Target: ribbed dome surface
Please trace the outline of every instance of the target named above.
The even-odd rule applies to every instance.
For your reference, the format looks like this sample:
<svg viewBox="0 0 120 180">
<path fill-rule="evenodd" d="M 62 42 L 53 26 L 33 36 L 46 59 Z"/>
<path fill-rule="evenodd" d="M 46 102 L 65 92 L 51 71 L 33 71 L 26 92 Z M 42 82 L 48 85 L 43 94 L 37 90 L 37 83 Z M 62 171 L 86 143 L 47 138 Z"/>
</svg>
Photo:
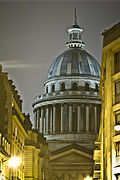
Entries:
<svg viewBox="0 0 120 180">
<path fill-rule="evenodd" d="M 76 76 L 87 75 L 100 77 L 100 66 L 94 57 L 92 56 L 84 50 L 82 50 L 79 48 L 70 48 L 64 52 L 55 59 L 50 67 L 48 73 L 46 81 L 52 78 L 63 76 Z"/>
</svg>

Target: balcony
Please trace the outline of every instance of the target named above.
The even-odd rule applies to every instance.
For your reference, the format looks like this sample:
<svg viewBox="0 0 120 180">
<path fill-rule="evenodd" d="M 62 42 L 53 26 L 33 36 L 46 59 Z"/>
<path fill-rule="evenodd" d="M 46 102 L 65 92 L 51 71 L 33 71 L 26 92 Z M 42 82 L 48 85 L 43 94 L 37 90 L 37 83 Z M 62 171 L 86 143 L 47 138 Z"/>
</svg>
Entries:
<svg viewBox="0 0 120 180">
<path fill-rule="evenodd" d="M 33 105 L 34 105 L 39 102 L 50 100 L 58 98 L 57 99 L 65 98 L 67 99 L 69 97 L 74 98 L 78 98 L 76 99 L 81 98 L 86 98 L 86 96 L 92 98 L 90 97 L 94 98 L 98 97 L 99 93 L 98 92 L 90 91 L 56 91 L 56 92 L 45 94 L 40 95 L 34 98 L 34 100 Z"/>
</svg>

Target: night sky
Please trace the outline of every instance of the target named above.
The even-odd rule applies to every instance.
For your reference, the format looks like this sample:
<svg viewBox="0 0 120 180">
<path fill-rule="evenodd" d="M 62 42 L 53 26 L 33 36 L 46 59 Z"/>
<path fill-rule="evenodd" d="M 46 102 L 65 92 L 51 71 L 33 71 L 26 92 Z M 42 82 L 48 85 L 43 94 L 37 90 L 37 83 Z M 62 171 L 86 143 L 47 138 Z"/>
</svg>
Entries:
<svg viewBox="0 0 120 180">
<path fill-rule="evenodd" d="M 0 62 L 3 66 L 3 71 L 8 72 L 9 76 L 9 79 L 13 79 L 18 91 L 21 96 L 23 100 L 23 112 L 32 114 L 32 106 L 33 98 L 38 95 L 44 93 L 44 82 L 46 78 L 49 66 L 58 55 L 63 52 L 66 48 L 65 44 L 68 39 L 67 29 L 71 26 L 73 22 L 74 12 L 74 8 L 77 7 L 77 17 L 78 23 L 83 30 L 82 38 L 86 45 L 86 50 L 97 59 L 99 63 L 101 62 L 102 50 L 102 38 L 101 33 L 106 29 L 108 29 L 118 22 L 120 21 L 120 2 L 114 1 L 89 1 L 70 1 L 66 0 L 66 2 L 62 1 L 56 0 L 56 2 L 51 1 L 51 2 L 46 1 L 32 2 L 14 2 L 7 1 L 5 2 L 0 1 Z"/>
</svg>

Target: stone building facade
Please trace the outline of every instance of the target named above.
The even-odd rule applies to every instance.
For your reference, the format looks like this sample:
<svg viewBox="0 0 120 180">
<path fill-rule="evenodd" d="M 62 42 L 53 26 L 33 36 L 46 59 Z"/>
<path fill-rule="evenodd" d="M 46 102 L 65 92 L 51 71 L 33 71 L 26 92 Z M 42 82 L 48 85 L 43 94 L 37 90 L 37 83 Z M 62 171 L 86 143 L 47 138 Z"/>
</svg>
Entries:
<svg viewBox="0 0 120 180">
<path fill-rule="evenodd" d="M 24 178 L 24 142 L 27 135 L 27 132 L 24 125 L 24 120 L 25 118 L 22 113 L 22 102 L 21 98 L 16 89 L 15 85 L 14 85 L 12 80 L 8 80 L 8 76 L 6 72 L 2 72 L 2 67 L 0 64 L 0 148 L 0 163 L 1 179 L 5 179 L 16 178 L 23 180 Z M 20 162 L 19 166 L 15 169 L 11 167 L 9 167 L 9 159 L 12 157 L 18 157 L 20 161 Z"/>
<path fill-rule="evenodd" d="M 104 35 L 103 41 L 102 62 L 101 69 L 100 92 L 100 96 L 102 100 L 101 113 L 101 117 L 99 134 L 98 139 L 96 143 L 96 148 L 94 152 L 95 167 L 94 172 L 94 178 L 105 180 L 109 179 L 110 180 L 119 180 L 120 178 L 120 21 L 119 23 L 115 25 L 111 28 L 102 34 Z"/>
<path fill-rule="evenodd" d="M 30 121 L 30 117 L 31 116 L 27 115 L 25 120 L 25 124 L 28 130 L 27 129 L 28 134 L 27 138 L 25 140 L 25 149 L 24 147 L 25 152 L 25 156 L 24 163 L 25 161 L 24 175 L 24 179 L 27 180 L 37 180 L 35 179 L 42 180 L 48 180 L 48 176 L 49 168 L 48 164 L 49 158 L 48 143 L 47 145 L 46 140 L 43 136 L 43 134 L 39 133 L 38 130 L 32 129 L 32 125 Z"/>
<path fill-rule="evenodd" d="M 45 94 L 40 95 L 35 98 L 33 103 L 34 121 L 34 128 L 37 129 L 41 133 L 43 133 L 47 140 L 49 149 L 51 153 L 50 160 L 50 179 L 61 180 L 68 180 L 66 179 L 75 180 L 82 179 L 91 174 L 93 169 L 93 165 L 92 154 L 94 147 L 94 143 L 99 127 L 100 106 L 101 102 L 98 93 L 99 88 L 100 72 L 100 67 L 96 59 L 92 56 L 84 49 L 85 45 L 81 38 L 82 30 L 77 23 L 76 12 L 75 14 L 73 26 L 68 29 L 69 41 L 66 43 L 67 49 L 54 60 L 48 71 L 48 74 L 45 83 Z"/>
<path fill-rule="evenodd" d="M 43 135 L 32 129 L 32 123 L 31 125 L 29 114 L 25 116 L 25 113 L 22 113 L 22 100 L 12 80 L 8 80 L 8 74 L 2 71 L 2 67 L 0 64 L 0 180 L 10 180 L 8 179 L 17 180 L 34 180 L 38 179 L 41 180 L 45 179 L 47 180 L 48 168 L 49 153 L 48 152 L 48 146 L 45 139 Z M 14 168 L 8 165 L 10 161 L 13 157 L 19 159 L 19 163 L 17 167 Z M 13 162 L 12 165 L 14 164 L 17 162 Z"/>
</svg>

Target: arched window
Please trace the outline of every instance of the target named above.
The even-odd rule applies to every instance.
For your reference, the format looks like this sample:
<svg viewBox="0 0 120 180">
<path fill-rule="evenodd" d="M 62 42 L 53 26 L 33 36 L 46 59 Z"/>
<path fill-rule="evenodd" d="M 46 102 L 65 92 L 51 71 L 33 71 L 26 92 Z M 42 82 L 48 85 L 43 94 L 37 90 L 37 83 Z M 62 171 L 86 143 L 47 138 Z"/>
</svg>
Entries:
<svg viewBox="0 0 120 180">
<path fill-rule="evenodd" d="M 55 85 L 53 83 L 52 88 L 52 92 L 55 92 Z"/>
<path fill-rule="evenodd" d="M 87 83 L 85 83 L 85 90 L 88 91 L 89 91 L 89 84 Z"/>
<path fill-rule="evenodd" d="M 75 81 L 72 85 L 72 90 L 76 91 L 77 89 L 77 83 Z"/>
<path fill-rule="evenodd" d="M 61 86 L 61 90 L 64 91 L 65 89 L 65 83 L 62 83 Z"/>
<path fill-rule="evenodd" d="M 46 88 L 46 93 L 48 93 L 48 85 Z"/>
<path fill-rule="evenodd" d="M 99 87 L 98 84 L 96 84 L 95 89 L 96 93 L 97 92 L 99 91 Z"/>
</svg>

